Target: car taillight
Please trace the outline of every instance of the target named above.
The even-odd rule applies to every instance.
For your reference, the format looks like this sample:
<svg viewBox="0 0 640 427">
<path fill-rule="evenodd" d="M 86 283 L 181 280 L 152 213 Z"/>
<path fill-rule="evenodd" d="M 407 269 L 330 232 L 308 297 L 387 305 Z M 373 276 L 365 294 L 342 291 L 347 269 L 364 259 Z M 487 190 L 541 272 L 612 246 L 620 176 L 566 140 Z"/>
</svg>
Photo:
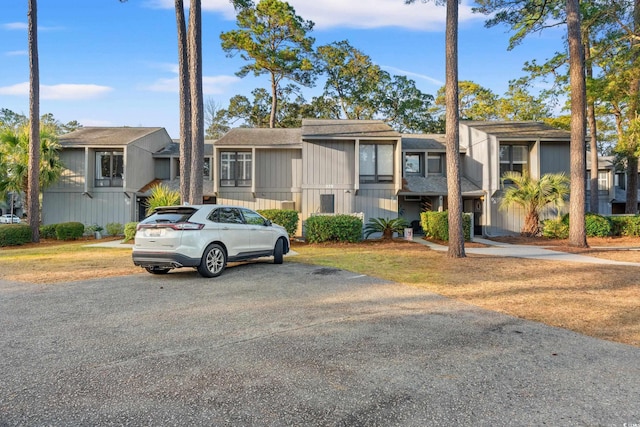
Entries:
<svg viewBox="0 0 640 427">
<path fill-rule="evenodd" d="M 185 222 L 181 223 L 178 223 L 169 225 L 170 228 L 177 230 L 199 230 L 203 228 L 204 224 L 193 223 L 189 222 Z"/>
</svg>

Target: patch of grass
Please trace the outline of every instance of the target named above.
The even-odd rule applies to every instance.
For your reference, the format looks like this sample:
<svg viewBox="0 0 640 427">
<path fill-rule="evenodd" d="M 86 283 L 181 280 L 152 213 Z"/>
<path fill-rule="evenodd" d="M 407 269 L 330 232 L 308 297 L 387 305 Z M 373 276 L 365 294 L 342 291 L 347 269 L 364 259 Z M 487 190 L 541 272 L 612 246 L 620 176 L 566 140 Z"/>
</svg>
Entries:
<svg viewBox="0 0 640 427">
<path fill-rule="evenodd" d="M 635 267 L 582 264 L 484 256 L 469 254 L 463 259 L 450 259 L 442 252 L 433 251 L 422 245 L 395 242 L 387 244 L 381 243 L 376 247 L 364 244 L 333 246 L 307 245 L 295 246 L 294 250 L 300 254 L 290 261 L 341 268 L 417 287 L 491 310 L 572 330 L 599 338 L 640 346 L 640 313 L 637 309 L 640 304 L 640 268 Z"/>
</svg>

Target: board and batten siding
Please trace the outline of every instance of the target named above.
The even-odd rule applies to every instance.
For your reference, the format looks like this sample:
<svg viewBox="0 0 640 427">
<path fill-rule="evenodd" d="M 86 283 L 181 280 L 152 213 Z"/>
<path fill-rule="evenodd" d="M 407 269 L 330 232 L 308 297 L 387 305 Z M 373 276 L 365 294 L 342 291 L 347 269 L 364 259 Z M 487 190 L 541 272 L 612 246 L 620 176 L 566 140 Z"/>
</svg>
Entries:
<svg viewBox="0 0 640 427">
<path fill-rule="evenodd" d="M 80 192 L 44 192 L 43 197 L 43 206 L 47 206 L 42 212 L 43 225 L 74 221 L 89 225 L 96 224 L 104 227 L 107 223 L 117 223 L 124 224 L 133 221 L 135 208 L 135 199 L 127 198 L 121 188 L 116 191 L 96 191 L 92 193 L 92 199 Z"/>
<path fill-rule="evenodd" d="M 398 217 L 398 199 L 392 186 L 388 188 L 373 188 L 369 189 L 365 188 L 360 189 L 356 198 L 356 212 L 364 212 L 364 225 L 372 218 L 376 218 L 393 219 Z"/>
<path fill-rule="evenodd" d="M 302 156 L 304 162 L 303 167 L 303 176 L 302 185 L 306 188 L 324 188 L 328 185 L 350 186 L 350 188 L 354 188 L 355 170 L 355 164 L 356 158 L 354 141 L 331 141 L 327 140 L 323 141 L 304 142 Z"/>
<path fill-rule="evenodd" d="M 568 144 L 562 144 L 546 143 L 542 142 L 540 146 L 540 176 L 552 173 L 564 173 L 567 177 L 570 176 L 570 148 Z"/>
<path fill-rule="evenodd" d="M 85 149 L 68 149 L 60 152 L 60 159 L 64 166 L 64 169 L 59 180 L 45 189 L 48 191 L 76 191 L 82 193 L 85 187 L 85 176 L 86 172 L 85 163 Z"/>
</svg>

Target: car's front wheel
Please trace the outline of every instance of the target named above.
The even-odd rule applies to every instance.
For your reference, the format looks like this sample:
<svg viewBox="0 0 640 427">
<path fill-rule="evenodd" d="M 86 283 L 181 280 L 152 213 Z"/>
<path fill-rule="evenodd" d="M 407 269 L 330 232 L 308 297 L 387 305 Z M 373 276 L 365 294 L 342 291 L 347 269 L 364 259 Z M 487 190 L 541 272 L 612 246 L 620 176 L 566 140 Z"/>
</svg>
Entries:
<svg viewBox="0 0 640 427">
<path fill-rule="evenodd" d="M 222 273 L 226 266 L 226 254 L 223 248 L 217 244 L 210 244 L 205 250 L 200 265 L 197 267 L 198 273 L 204 277 L 217 277 Z"/>
<path fill-rule="evenodd" d="M 282 264 L 283 262 L 284 246 L 284 242 L 281 238 L 279 239 L 278 239 L 275 245 L 274 252 L 274 264 Z"/>
</svg>

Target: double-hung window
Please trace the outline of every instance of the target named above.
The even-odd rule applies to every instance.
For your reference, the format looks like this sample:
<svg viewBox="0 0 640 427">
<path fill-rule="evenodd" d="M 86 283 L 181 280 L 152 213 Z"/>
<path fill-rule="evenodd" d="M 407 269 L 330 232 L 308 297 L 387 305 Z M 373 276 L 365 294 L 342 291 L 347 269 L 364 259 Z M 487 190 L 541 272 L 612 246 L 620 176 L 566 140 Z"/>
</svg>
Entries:
<svg viewBox="0 0 640 427">
<path fill-rule="evenodd" d="M 510 171 L 522 173 L 528 172 L 528 147 L 525 145 L 512 145 L 500 144 L 500 176 L 503 176 L 505 172 Z"/>
<path fill-rule="evenodd" d="M 360 183 L 380 183 L 393 182 L 394 166 L 394 146 L 390 144 L 360 144 L 359 155 Z"/>
<path fill-rule="evenodd" d="M 221 152 L 220 159 L 220 185 L 228 187 L 244 187 L 251 186 L 252 157 L 250 152 Z"/>
<path fill-rule="evenodd" d="M 443 158 L 444 156 L 438 153 L 429 153 L 427 161 L 428 175 L 442 175 L 444 170 L 443 165 Z"/>
<path fill-rule="evenodd" d="M 95 187 L 123 187 L 124 169 L 124 155 L 123 151 L 97 151 L 95 159 L 96 163 L 95 170 Z"/>
</svg>

